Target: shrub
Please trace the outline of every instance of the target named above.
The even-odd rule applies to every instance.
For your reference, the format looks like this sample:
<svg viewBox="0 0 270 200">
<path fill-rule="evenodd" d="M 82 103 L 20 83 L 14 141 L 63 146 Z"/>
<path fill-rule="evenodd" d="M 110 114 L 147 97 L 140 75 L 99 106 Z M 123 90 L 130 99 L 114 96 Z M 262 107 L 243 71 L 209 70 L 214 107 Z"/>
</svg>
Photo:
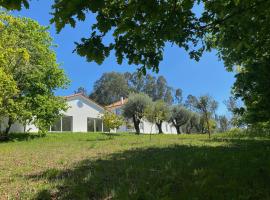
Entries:
<svg viewBox="0 0 270 200">
<path fill-rule="evenodd" d="M 111 130 L 118 129 L 122 124 L 123 126 L 124 121 L 122 117 L 115 114 L 111 112 L 105 112 L 103 116 L 102 117 L 103 123 L 107 130 L 108 128 L 109 132 Z"/>
</svg>

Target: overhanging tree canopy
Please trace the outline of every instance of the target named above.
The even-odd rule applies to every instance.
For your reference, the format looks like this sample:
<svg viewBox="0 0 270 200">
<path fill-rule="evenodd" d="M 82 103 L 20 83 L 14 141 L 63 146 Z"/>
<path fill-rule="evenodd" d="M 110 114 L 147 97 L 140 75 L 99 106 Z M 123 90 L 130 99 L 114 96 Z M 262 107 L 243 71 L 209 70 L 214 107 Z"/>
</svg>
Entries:
<svg viewBox="0 0 270 200">
<path fill-rule="evenodd" d="M 1 6 L 9 10 L 21 10 L 23 6 L 27 8 L 29 8 L 29 4 L 28 0 L 0 0 L 0 6 Z"/>
<path fill-rule="evenodd" d="M 245 102 L 247 111 L 246 120 L 250 123 L 270 121 L 270 99 L 269 80 L 270 70 L 269 66 L 270 54 L 270 26 L 269 22 L 270 16 L 270 0 L 225 0 L 219 1 L 197 0 L 132 0 L 128 1 L 110 0 L 55 0 L 52 23 L 55 23 L 58 31 L 68 24 L 75 27 L 77 20 L 85 20 L 87 13 L 94 13 L 97 21 L 91 25 L 90 36 L 81 40 L 77 45 L 76 50 L 79 55 L 86 57 L 88 61 L 94 61 L 101 64 L 111 51 L 115 52 L 118 62 L 122 63 L 123 59 L 127 59 L 129 64 L 135 64 L 145 73 L 148 68 L 158 72 L 160 62 L 163 58 L 163 52 L 166 43 L 171 43 L 187 50 L 192 58 L 199 59 L 204 50 L 217 49 L 219 56 L 223 59 L 228 70 L 233 70 L 233 66 L 240 66 L 236 76 L 236 82 L 233 90 L 234 94 Z M 10 0 L 8 4 L 6 1 L 0 1 L 0 5 L 12 9 L 20 9 L 23 2 L 28 7 L 27 0 Z M 112 34 L 113 40 L 108 45 L 103 41 L 104 37 Z M 201 13 L 195 13 L 194 9 L 198 4 L 203 8 Z"/>
</svg>

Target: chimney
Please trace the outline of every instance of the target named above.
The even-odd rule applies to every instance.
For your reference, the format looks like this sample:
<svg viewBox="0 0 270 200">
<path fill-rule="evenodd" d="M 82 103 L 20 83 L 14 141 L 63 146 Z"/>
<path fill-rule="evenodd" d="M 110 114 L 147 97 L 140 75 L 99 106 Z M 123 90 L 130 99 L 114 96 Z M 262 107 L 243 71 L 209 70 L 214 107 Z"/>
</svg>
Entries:
<svg viewBox="0 0 270 200">
<path fill-rule="evenodd" d="M 124 99 L 125 98 L 121 97 L 121 102 L 122 106 L 124 103 Z"/>
</svg>

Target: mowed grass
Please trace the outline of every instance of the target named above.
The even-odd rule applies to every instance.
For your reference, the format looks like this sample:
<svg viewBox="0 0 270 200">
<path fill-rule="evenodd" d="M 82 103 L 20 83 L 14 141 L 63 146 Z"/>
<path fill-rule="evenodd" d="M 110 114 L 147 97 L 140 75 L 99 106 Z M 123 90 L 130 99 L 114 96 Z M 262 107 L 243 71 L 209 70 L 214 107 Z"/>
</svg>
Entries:
<svg viewBox="0 0 270 200">
<path fill-rule="evenodd" d="M 217 134 L 210 139 L 205 135 L 151 135 L 147 135 L 119 134 L 112 137 L 99 133 L 53 133 L 43 137 L 36 135 L 13 135 L 13 141 L 5 143 L 0 143 L 0 199 L 107 199 L 126 199 L 151 200 L 161 199 L 165 200 L 174 199 L 220 199 L 270 199 L 270 137 L 237 137 L 226 134 Z"/>
</svg>

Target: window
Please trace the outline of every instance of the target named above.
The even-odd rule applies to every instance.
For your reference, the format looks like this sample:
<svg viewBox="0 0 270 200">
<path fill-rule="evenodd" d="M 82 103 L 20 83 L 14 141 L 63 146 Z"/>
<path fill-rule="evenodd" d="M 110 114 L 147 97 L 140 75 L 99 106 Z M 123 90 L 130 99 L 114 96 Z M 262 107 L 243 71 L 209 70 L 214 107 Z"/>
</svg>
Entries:
<svg viewBox="0 0 270 200">
<path fill-rule="evenodd" d="M 87 132 L 95 132 L 95 120 L 92 118 L 87 118 Z"/>
<path fill-rule="evenodd" d="M 71 116 L 64 116 L 62 117 L 55 122 L 51 127 L 51 131 L 56 132 L 68 131 L 72 131 L 73 119 L 73 117 Z"/>
<path fill-rule="evenodd" d="M 103 123 L 101 119 L 93 118 L 87 118 L 87 132 L 102 132 L 103 130 Z"/>
<path fill-rule="evenodd" d="M 53 126 L 51 126 L 51 131 L 54 131 L 61 132 L 61 118 L 55 122 Z"/>
<path fill-rule="evenodd" d="M 100 119 L 95 119 L 96 126 L 96 130 L 94 131 L 98 132 L 102 132 L 102 120 Z"/>
<path fill-rule="evenodd" d="M 65 116 L 63 117 L 62 118 L 62 131 L 67 131 L 71 132 L 72 131 L 72 127 L 73 117 L 71 116 Z"/>
</svg>

